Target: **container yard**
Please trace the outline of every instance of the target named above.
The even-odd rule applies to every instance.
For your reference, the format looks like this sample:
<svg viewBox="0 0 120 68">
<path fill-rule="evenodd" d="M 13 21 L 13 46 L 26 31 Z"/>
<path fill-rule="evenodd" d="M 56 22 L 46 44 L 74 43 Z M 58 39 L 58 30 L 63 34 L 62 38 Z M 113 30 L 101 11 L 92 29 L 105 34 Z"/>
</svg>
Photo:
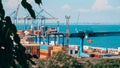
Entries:
<svg viewBox="0 0 120 68">
<path fill-rule="evenodd" d="M 67 48 L 64 46 L 57 44 L 55 46 L 54 41 L 51 41 L 51 44 L 47 45 L 49 44 L 40 44 L 33 42 L 29 41 L 31 40 L 26 41 L 26 40 L 22 38 L 21 41 L 21 43 L 25 46 L 26 50 L 26 53 L 30 53 L 29 54 L 38 56 L 40 59 L 46 59 L 50 58 L 50 55 L 51 57 L 53 53 L 56 53 L 60 51 L 67 51 L 70 56 L 71 54 L 71 56 L 79 58 L 78 54 L 80 50 L 80 49 L 79 45 L 69 45 L 69 47 Z M 120 54 L 120 50 L 119 46 L 118 49 L 110 48 L 95 47 L 90 46 L 86 45 L 84 45 L 83 50 L 84 53 L 89 55 L 89 57 L 98 58 L 106 58 L 107 56 L 107 58 L 119 56 Z"/>
</svg>

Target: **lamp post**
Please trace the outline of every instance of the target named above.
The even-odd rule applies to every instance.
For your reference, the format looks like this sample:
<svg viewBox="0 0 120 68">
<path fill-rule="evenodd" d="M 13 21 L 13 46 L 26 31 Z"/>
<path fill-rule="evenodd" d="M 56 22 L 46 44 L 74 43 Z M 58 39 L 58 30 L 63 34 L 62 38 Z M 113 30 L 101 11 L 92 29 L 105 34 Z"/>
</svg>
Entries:
<svg viewBox="0 0 120 68">
<path fill-rule="evenodd" d="M 67 46 L 66 47 L 70 46 L 69 45 L 69 22 L 70 16 L 65 15 L 67 16 L 65 16 L 66 20 L 66 38 Z"/>
</svg>

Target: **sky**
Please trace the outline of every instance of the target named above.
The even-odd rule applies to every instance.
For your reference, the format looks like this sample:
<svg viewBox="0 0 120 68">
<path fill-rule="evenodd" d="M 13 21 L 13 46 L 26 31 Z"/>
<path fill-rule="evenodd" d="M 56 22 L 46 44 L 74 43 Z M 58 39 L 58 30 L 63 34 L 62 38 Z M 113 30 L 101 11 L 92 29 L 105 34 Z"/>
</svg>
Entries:
<svg viewBox="0 0 120 68">
<path fill-rule="evenodd" d="M 120 0 L 41 0 L 43 1 L 43 5 L 40 6 L 40 7 L 34 3 L 34 0 L 27 0 L 28 2 L 32 4 L 33 8 L 36 12 L 38 12 L 42 9 L 43 9 L 49 13 L 53 16 L 59 19 L 56 21 L 59 21 L 61 23 L 62 23 L 66 22 L 65 15 L 70 16 L 70 23 L 85 24 L 99 24 L 97 23 L 102 24 L 120 24 Z M 12 12 L 17 9 L 17 7 L 20 2 L 20 0 L 3 0 L 4 7 L 6 11 L 6 15 L 11 15 Z M 18 17 L 23 17 L 27 15 L 28 15 L 28 13 L 24 8 L 20 6 L 18 14 Z"/>
</svg>

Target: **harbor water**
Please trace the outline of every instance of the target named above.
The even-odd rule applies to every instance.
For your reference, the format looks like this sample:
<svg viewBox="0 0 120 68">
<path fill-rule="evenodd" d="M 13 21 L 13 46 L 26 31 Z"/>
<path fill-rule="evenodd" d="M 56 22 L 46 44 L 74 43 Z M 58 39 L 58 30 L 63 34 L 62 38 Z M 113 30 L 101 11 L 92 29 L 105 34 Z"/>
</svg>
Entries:
<svg viewBox="0 0 120 68">
<path fill-rule="evenodd" d="M 84 40 L 84 45 L 87 45 L 95 47 L 99 47 L 112 48 L 116 48 L 120 47 L 120 36 L 105 36 L 103 37 L 87 37 L 89 38 L 85 39 Z M 69 32 L 71 33 L 75 33 L 81 31 L 85 31 L 88 30 L 86 31 L 99 32 L 111 32 L 109 31 L 115 32 L 120 31 L 120 25 L 69 25 Z M 80 43 L 80 38 L 70 38 L 70 45 L 79 45 Z M 18 30 L 23 29 L 29 29 L 27 28 L 31 25 L 19 24 L 21 25 L 16 25 Z M 66 30 L 66 25 L 59 25 L 60 32 L 64 32 L 65 34 Z M 47 24 L 46 26 L 48 27 L 52 27 L 57 29 L 58 25 L 51 25 Z M 93 40 L 91 41 L 93 42 L 87 42 L 87 39 Z M 65 42 L 66 44 L 66 41 Z"/>
</svg>

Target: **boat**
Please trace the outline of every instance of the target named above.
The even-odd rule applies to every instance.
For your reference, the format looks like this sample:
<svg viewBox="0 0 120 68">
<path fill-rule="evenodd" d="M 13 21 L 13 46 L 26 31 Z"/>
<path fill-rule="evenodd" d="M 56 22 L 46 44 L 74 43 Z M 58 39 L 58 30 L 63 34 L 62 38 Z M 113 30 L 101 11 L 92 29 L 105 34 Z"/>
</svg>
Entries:
<svg viewBox="0 0 120 68">
<path fill-rule="evenodd" d="M 90 39 L 85 40 L 90 43 L 92 43 L 94 41 Z"/>
</svg>

